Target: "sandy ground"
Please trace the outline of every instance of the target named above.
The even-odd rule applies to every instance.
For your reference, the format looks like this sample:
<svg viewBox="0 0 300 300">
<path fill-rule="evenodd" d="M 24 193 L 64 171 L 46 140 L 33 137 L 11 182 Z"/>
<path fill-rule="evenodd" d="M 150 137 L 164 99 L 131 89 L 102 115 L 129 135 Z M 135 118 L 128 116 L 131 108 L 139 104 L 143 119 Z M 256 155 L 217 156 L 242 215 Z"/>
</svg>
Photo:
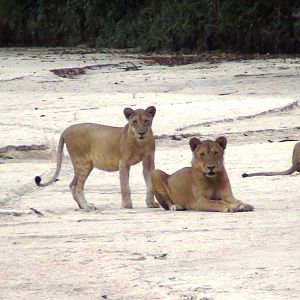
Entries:
<svg viewBox="0 0 300 300">
<path fill-rule="evenodd" d="M 7 299 L 207 299 L 300 299 L 300 204 L 298 175 L 270 177 L 241 178 L 241 173 L 263 170 L 284 170 L 290 166 L 293 146 L 300 137 L 300 59 L 274 59 L 216 63 L 199 63 L 174 67 L 150 65 L 134 57 L 129 58 L 121 53 L 86 53 L 76 49 L 72 51 L 64 49 L 0 49 L 0 148 L 10 145 L 47 145 L 50 149 L 24 152 L 11 150 L 0 155 L 0 299 Z M 72 166 L 67 156 L 64 161 L 59 181 L 46 188 L 37 188 L 32 180 L 36 174 L 48 179 L 55 170 L 55 150 L 60 132 L 69 125 L 87 121 L 123 127 L 125 121 L 122 111 L 125 106 L 144 108 L 154 104 L 158 110 L 152 127 L 157 138 L 156 166 L 170 173 L 190 164 L 191 154 L 188 144 L 189 136 L 214 139 L 220 135 L 227 135 L 228 141 L 225 157 L 227 168 L 235 196 L 255 206 L 255 212 L 233 214 L 197 212 L 171 212 L 160 209 L 147 209 L 144 201 L 145 189 L 140 165 L 132 167 L 130 180 L 134 209 L 130 210 L 121 209 L 118 174 L 94 170 L 87 181 L 85 190 L 88 201 L 95 204 L 100 210 L 88 213 L 78 210 L 68 188 L 72 175 Z M 72 78 L 63 78 L 51 73 L 51 69 L 104 65 Z M 125 71 L 124 65 L 133 63 L 138 69 Z"/>
</svg>

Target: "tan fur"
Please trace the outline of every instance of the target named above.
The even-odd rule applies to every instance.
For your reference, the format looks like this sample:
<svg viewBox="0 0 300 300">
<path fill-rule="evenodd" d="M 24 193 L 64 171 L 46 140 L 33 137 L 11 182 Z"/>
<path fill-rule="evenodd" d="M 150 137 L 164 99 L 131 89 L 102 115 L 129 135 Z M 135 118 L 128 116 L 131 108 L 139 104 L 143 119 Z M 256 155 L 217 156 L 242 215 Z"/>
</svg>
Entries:
<svg viewBox="0 0 300 300">
<path fill-rule="evenodd" d="M 233 196 L 230 183 L 223 163 L 223 156 L 227 141 L 225 137 L 219 137 L 216 141 L 206 140 L 201 142 L 196 138 L 190 139 L 190 146 L 193 153 L 192 166 L 183 168 L 170 175 L 160 170 L 153 170 L 151 174 L 154 192 L 156 198 L 162 207 L 167 210 L 188 210 L 226 212 L 249 211 L 254 210 L 251 205 L 244 204 Z"/>
<path fill-rule="evenodd" d="M 141 109 L 133 110 L 130 108 L 124 108 L 124 114 L 129 122 L 123 127 L 114 127 L 91 123 L 84 123 L 71 126 L 64 130 L 61 136 L 58 148 L 57 168 L 55 173 L 51 180 L 44 184 L 40 184 L 41 178 L 37 176 L 35 180 L 38 186 L 46 186 L 55 181 L 59 173 L 61 165 L 63 146 L 65 143 L 73 164 L 74 172 L 74 178 L 70 184 L 70 188 L 74 199 L 80 208 L 88 210 L 93 208 L 85 199 L 83 190 L 85 182 L 93 168 L 97 168 L 108 172 L 119 171 L 122 202 L 123 208 L 132 208 L 132 204 L 129 186 L 129 167 L 142 161 L 143 165 L 143 173 L 147 188 L 146 202 L 149 207 L 159 207 L 155 201 L 152 189 L 150 172 L 154 169 L 154 160 L 155 144 L 151 126 L 156 110 L 152 105 L 145 110 Z"/>
<path fill-rule="evenodd" d="M 295 172 L 300 172 L 300 142 L 296 143 L 293 150 L 292 161 L 292 166 L 288 169 L 284 171 L 278 172 L 266 172 L 248 173 L 244 173 L 243 172 L 242 177 L 264 176 L 268 176 L 285 175 L 290 175 Z"/>
</svg>

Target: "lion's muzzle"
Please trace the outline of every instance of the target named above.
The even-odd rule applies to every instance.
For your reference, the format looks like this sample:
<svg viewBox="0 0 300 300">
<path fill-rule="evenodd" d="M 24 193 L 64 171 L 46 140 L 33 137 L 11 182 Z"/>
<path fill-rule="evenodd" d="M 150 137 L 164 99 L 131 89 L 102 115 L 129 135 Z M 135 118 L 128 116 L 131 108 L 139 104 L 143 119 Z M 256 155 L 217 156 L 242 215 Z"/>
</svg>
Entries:
<svg viewBox="0 0 300 300">
<path fill-rule="evenodd" d="M 146 135 L 146 130 L 145 132 L 141 132 L 137 133 L 137 138 L 141 140 L 145 139 Z"/>
<path fill-rule="evenodd" d="M 215 166 L 207 166 L 208 172 L 207 172 L 204 174 L 208 177 L 213 177 L 217 175 L 217 172 L 215 170 Z"/>
</svg>

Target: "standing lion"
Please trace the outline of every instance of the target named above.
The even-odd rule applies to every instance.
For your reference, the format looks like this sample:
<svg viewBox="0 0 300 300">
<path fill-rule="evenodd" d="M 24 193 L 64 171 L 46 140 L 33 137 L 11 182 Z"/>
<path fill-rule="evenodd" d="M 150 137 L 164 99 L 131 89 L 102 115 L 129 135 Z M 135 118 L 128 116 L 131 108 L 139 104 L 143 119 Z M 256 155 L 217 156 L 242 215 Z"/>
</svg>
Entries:
<svg viewBox="0 0 300 300">
<path fill-rule="evenodd" d="M 129 175 L 130 167 L 142 161 L 143 165 L 143 174 L 147 186 L 146 203 L 148 207 L 159 207 L 158 203 L 155 202 L 152 188 L 150 172 L 154 169 L 154 160 L 155 144 L 152 129 L 152 123 L 156 110 L 154 106 L 150 106 L 146 109 L 138 109 L 124 108 L 124 114 L 128 122 L 124 127 L 114 127 L 91 123 L 84 123 L 71 126 L 65 129 L 61 135 L 58 146 L 57 157 L 57 165 L 56 170 L 52 178 L 47 183 L 41 183 L 41 177 L 36 176 L 35 181 L 38 186 L 45 187 L 57 180 L 61 167 L 63 148 L 65 143 L 74 168 L 74 177 L 72 181 L 69 185 L 74 199 L 77 203 L 79 208 L 87 210 L 95 208 L 86 201 L 84 194 L 84 186 L 85 182 L 93 168 L 97 168 L 101 170 L 110 172 L 115 171 L 119 171 L 122 203 L 122 208 L 132 208 L 132 203 L 129 186 Z"/>
</svg>

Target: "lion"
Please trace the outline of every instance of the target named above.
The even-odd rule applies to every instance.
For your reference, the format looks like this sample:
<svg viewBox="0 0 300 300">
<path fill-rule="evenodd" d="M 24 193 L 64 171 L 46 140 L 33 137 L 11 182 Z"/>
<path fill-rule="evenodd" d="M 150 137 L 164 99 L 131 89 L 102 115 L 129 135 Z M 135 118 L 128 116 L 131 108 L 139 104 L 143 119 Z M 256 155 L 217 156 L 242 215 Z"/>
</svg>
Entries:
<svg viewBox="0 0 300 300">
<path fill-rule="evenodd" d="M 296 143 L 293 150 L 292 161 L 292 166 L 288 169 L 284 171 L 278 172 L 266 172 L 248 173 L 244 173 L 243 172 L 242 177 L 264 176 L 268 176 L 285 175 L 290 175 L 295 172 L 300 172 L 300 142 Z"/>
<path fill-rule="evenodd" d="M 190 210 L 216 212 L 232 212 L 251 211 L 254 209 L 252 205 L 242 203 L 233 196 L 230 183 L 224 165 L 223 156 L 227 143 L 227 139 L 222 136 L 213 141 L 211 140 L 205 140 L 201 141 L 197 138 L 192 138 L 189 143 L 191 149 L 193 153 L 191 167 L 186 167 L 181 169 L 170 175 L 160 170 L 156 169 L 151 172 L 153 188 L 155 196 L 160 205 L 166 210 Z"/>
<path fill-rule="evenodd" d="M 84 195 L 84 185 L 89 175 L 94 167 L 107 172 L 119 171 L 122 205 L 123 208 L 133 208 L 130 192 L 129 183 L 129 177 L 130 167 L 142 161 L 143 167 L 143 175 L 147 186 L 146 199 L 146 203 L 148 207 L 153 208 L 160 207 L 154 199 L 152 188 L 150 171 L 154 169 L 155 142 L 152 130 L 152 122 L 156 112 L 156 108 L 152 105 L 145 109 L 137 109 L 125 108 L 123 112 L 128 122 L 124 127 L 115 127 L 91 123 L 83 123 L 70 126 L 63 131 L 60 137 L 57 154 L 57 163 L 56 170 L 52 178 L 47 183 L 41 183 L 41 176 L 36 176 L 35 181 L 38 186 L 43 187 L 47 186 L 56 181 L 61 168 L 63 148 L 65 143 L 71 159 L 74 171 L 74 177 L 69 186 L 73 197 L 80 209 L 89 210 L 97 208 L 87 202 Z"/>
</svg>

